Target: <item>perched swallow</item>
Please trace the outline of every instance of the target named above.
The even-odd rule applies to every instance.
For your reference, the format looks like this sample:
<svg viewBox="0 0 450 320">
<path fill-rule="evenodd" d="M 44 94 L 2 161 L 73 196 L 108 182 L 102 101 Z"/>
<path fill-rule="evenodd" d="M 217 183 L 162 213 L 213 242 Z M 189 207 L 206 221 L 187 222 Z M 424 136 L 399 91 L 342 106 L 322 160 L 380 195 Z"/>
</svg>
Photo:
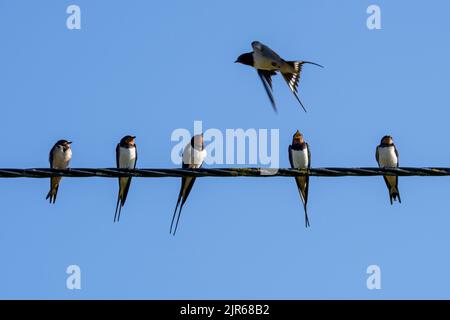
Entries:
<svg viewBox="0 0 450 320">
<path fill-rule="evenodd" d="M 324 67 L 314 62 L 304 61 L 286 61 L 283 59 L 275 52 L 267 46 L 257 41 L 252 41 L 253 52 L 245 53 L 239 56 L 235 62 L 254 67 L 257 71 L 260 78 L 263 83 L 266 92 L 271 102 L 273 109 L 277 111 L 272 89 L 272 80 L 271 76 L 276 75 L 277 71 L 281 73 L 285 81 L 305 112 L 307 111 L 298 96 L 297 88 L 300 78 L 301 71 L 304 64 L 312 64 L 323 68 Z"/>
<path fill-rule="evenodd" d="M 183 152 L 182 159 L 182 168 L 200 168 L 205 160 L 207 154 L 204 145 L 203 134 L 193 136 L 189 144 L 187 144 Z M 172 220 L 170 228 L 170 233 L 176 234 L 181 213 L 183 207 L 195 182 L 195 177 L 183 177 L 176 207 L 174 211 Z M 173 230 L 173 226 L 179 204 L 180 207 L 176 221 L 175 227 Z"/>
<path fill-rule="evenodd" d="M 394 144 L 391 136 L 384 136 L 381 140 L 380 145 L 376 149 L 376 159 L 380 168 L 397 168 L 399 165 L 399 154 Z M 401 200 L 398 188 L 398 176 L 383 176 L 388 189 L 390 198 L 391 205 L 393 204 L 393 200 L 398 200 L 401 204 Z"/>
<path fill-rule="evenodd" d="M 71 147 L 70 146 L 72 142 L 65 140 L 60 140 L 51 148 L 49 155 L 50 168 L 55 169 L 68 169 L 69 165 L 72 155 Z M 51 177 L 50 182 L 50 190 L 46 197 L 46 201 L 48 198 L 50 203 L 55 203 L 60 182 L 63 177 Z"/>
<path fill-rule="evenodd" d="M 308 144 L 304 140 L 303 135 L 297 130 L 293 137 L 292 145 L 289 146 L 289 160 L 292 168 L 301 169 L 309 169 L 311 165 L 311 156 Z M 307 211 L 308 192 L 309 186 L 309 176 L 300 176 L 295 178 L 298 190 L 303 204 L 305 215 L 305 226 L 310 227 Z"/>
<path fill-rule="evenodd" d="M 131 169 L 135 169 L 137 160 L 137 150 L 135 142 L 136 137 L 127 135 L 121 139 L 120 143 L 116 146 L 116 160 L 117 168 Z M 115 222 L 120 220 L 121 208 L 124 206 L 130 186 L 131 182 L 131 177 L 119 177 L 119 189 L 114 220 Z"/>
</svg>

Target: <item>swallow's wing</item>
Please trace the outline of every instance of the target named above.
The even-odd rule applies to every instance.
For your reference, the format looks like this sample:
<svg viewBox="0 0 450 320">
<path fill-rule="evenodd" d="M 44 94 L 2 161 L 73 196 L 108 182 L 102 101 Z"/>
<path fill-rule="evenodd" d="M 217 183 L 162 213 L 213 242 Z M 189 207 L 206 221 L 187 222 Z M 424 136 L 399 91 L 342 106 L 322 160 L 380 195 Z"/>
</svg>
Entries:
<svg viewBox="0 0 450 320">
<path fill-rule="evenodd" d="M 130 186 L 132 178 L 130 177 L 125 179 L 127 179 L 127 181 L 123 191 L 123 196 L 121 202 L 121 206 L 123 206 L 124 205 L 127 198 L 127 196 Z"/>
<path fill-rule="evenodd" d="M 389 193 L 390 201 L 391 205 L 393 204 L 393 200 L 395 200 L 395 198 L 398 198 L 399 202 L 401 203 L 400 195 L 398 191 L 398 176 L 389 176 L 383 176 L 383 177 Z M 389 180 L 390 178 L 390 182 Z"/>
<path fill-rule="evenodd" d="M 117 168 L 119 168 L 119 164 L 120 152 L 120 144 L 117 144 L 116 149 L 116 164 Z"/>
<path fill-rule="evenodd" d="M 50 180 L 50 190 L 46 196 L 46 200 L 49 199 L 50 203 L 55 203 L 58 190 L 58 186 L 61 179 L 60 177 L 51 177 Z M 49 155 L 49 161 L 50 167 L 52 170 L 53 166 L 53 156 L 56 145 L 54 145 L 51 149 Z"/>
<path fill-rule="evenodd" d="M 305 186 L 305 204 L 306 204 L 308 200 L 309 182 L 309 176 L 308 174 L 305 178 L 306 185 Z M 309 146 L 306 142 L 307 153 L 308 155 L 308 169 L 312 168 L 311 167 L 311 155 L 310 151 Z"/>
<path fill-rule="evenodd" d="M 388 181 L 387 176 L 383 176 L 383 178 L 387 187 L 390 199 L 391 206 L 393 203 L 393 201 L 391 191 L 392 186 L 391 185 L 389 182 L 389 179 Z"/>
<path fill-rule="evenodd" d="M 399 154 L 397 149 L 394 144 L 394 149 L 397 159 L 397 168 L 399 165 Z"/>
<path fill-rule="evenodd" d="M 389 190 L 390 190 L 392 186 L 389 182 L 387 178 L 387 176 L 383 176 L 385 182 L 389 192 Z"/>
<path fill-rule="evenodd" d="M 309 176 L 298 176 L 300 177 L 296 177 L 296 181 L 297 185 L 299 191 L 305 206 L 306 206 L 308 199 L 308 190 L 309 180 Z"/>
<path fill-rule="evenodd" d="M 375 153 L 376 160 L 379 166 L 380 166 L 379 161 L 379 148 L 381 147 L 377 146 L 376 149 L 376 155 Z M 389 192 L 390 189 L 390 185 L 388 180 L 386 176 L 383 176 L 383 178 L 388 189 Z M 392 204 L 392 199 L 391 202 Z"/>
<path fill-rule="evenodd" d="M 120 219 L 121 209 L 124 205 L 126 201 L 132 178 L 130 177 L 119 177 L 118 182 L 119 180 L 119 188 L 118 199 L 116 207 L 116 212 L 115 216 L 114 221 L 119 221 Z M 116 163 L 118 169 L 120 166 L 120 144 L 118 144 L 116 148 Z M 136 150 L 136 158 L 133 169 L 134 168 L 135 168 L 137 160 L 137 148 Z M 125 185 L 122 184 L 125 183 Z"/>
<path fill-rule="evenodd" d="M 303 194 L 305 205 L 306 206 L 308 199 L 309 181 L 309 175 L 306 175 L 304 178 L 304 182 L 305 182 L 303 190 Z M 311 156 L 309 146 L 306 142 L 305 144 L 306 144 L 308 159 L 308 170 L 311 166 Z"/>
<path fill-rule="evenodd" d="M 308 158 L 308 168 L 311 168 L 311 156 L 310 149 L 308 143 L 306 143 Z"/>
<path fill-rule="evenodd" d="M 305 215 L 305 223 L 306 227 L 310 226 L 307 211 L 308 192 L 309 186 L 309 176 L 296 176 L 295 179 L 297 187 L 299 193 L 304 207 Z M 293 156 L 292 151 L 292 146 L 290 145 L 288 151 L 289 149 L 289 159 L 291 166 L 291 168 L 294 168 Z M 306 143 L 306 147 L 308 148 L 308 169 L 310 166 L 310 159 L 309 148 L 307 144 Z"/>
<path fill-rule="evenodd" d="M 379 165 L 379 148 L 377 145 L 376 150 L 376 154 L 375 157 L 376 155 L 376 160 Z"/>
<path fill-rule="evenodd" d="M 260 55 L 271 60 L 277 61 L 280 62 L 282 61 L 282 58 L 274 51 L 267 46 L 263 44 L 258 41 L 253 41 L 252 44 L 251 44 L 254 51 L 255 52 Z"/>
<path fill-rule="evenodd" d="M 262 70 L 257 69 L 258 74 L 264 86 L 264 88 L 271 102 L 273 109 L 277 112 L 276 106 L 272 91 L 272 81 L 271 76 L 276 74 L 272 71 Z"/>
<path fill-rule="evenodd" d="M 292 147 L 290 144 L 288 148 L 289 156 L 289 161 L 292 169 L 293 168 L 294 168 L 292 156 Z"/>
<path fill-rule="evenodd" d="M 53 155 L 55 148 L 55 146 L 53 146 L 50 151 L 49 156 L 49 158 L 50 168 L 53 168 Z"/>
<path fill-rule="evenodd" d="M 127 196 L 130 186 L 132 178 L 130 177 L 125 179 L 127 179 L 127 181 L 123 191 L 123 195 L 121 203 L 122 207 L 124 205 L 127 198 Z M 134 164 L 133 169 L 135 169 L 137 161 L 137 149 L 135 145 L 135 154 L 136 156 Z"/>
<path fill-rule="evenodd" d="M 121 185 L 120 181 L 121 181 L 120 177 L 118 178 L 119 186 L 118 196 L 117 200 L 115 214 L 114 218 L 114 222 L 118 221 L 118 217 L 120 217 L 121 205 Z M 120 144 L 117 144 L 116 149 L 116 167 L 118 168 L 120 167 L 119 163 L 120 153 Z"/>
<path fill-rule="evenodd" d="M 191 191 L 193 186 L 196 179 L 197 178 L 189 177 L 187 178 L 186 178 L 184 183 L 187 184 L 186 190 L 183 195 L 181 205 L 180 212 L 189 195 Z"/>
<path fill-rule="evenodd" d="M 138 152 L 137 147 L 138 146 L 134 145 L 135 149 L 135 160 L 133 168 L 134 169 L 136 168 L 138 157 Z"/>
<path fill-rule="evenodd" d="M 396 176 L 395 179 L 395 189 L 397 192 L 396 194 L 400 203 L 401 203 L 400 195 L 398 191 L 398 176 Z M 397 159 L 397 167 L 399 167 L 399 153 L 397 149 L 394 144 L 394 149 Z"/>
</svg>

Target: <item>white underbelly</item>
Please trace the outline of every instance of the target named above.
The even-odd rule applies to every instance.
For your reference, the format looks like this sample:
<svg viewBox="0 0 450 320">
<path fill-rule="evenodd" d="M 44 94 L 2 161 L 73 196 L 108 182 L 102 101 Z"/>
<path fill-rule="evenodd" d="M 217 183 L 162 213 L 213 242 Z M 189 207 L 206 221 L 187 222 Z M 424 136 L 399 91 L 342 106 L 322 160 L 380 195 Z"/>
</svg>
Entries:
<svg viewBox="0 0 450 320">
<path fill-rule="evenodd" d="M 397 167 L 398 163 L 397 155 L 396 155 L 394 147 L 390 147 L 378 148 L 379 163 L 379 167 Z"/>
<path fill-rule="evenodd" d="M 199 168 L 202 164 L 206 157 L 206 150 L 199 151 L 191 147 L 191 145 L 188 145 L 185 149 L 183 153 L 183 163 L 185 164 L 189 164 L 191 168 Z"/>
<path fill-rule="evenodd" d="M 71 159 L 72 153 L 70 149 L 67 149 L 65 152 L 61 149 L 57 149 L 53 154 L 53 158 L 52 167 L 56 169 L 66 169 L 70 166 L 69 165 Z"/>
<path fill-rule="evenodd" d="M 292 150 L 292 160 L 294 168 L 308 168 L 309 164 L 309 161 L 307 149 L 306 148 L 302 150 Z"/>
<path fill-rule="evenodd" d="M 119 156 L 119 168 L 132 169 L 135 167 L 136 157 L 136 148 L 126 148 L 120 147 Z"/>
<path fill-rule="evenodd" d="M 277 70 L 280 68 L 281 63 L 268 58 L 263 56 L 259 54 L 255 54 L 253 55 L 254 59 L 254 64 L 255 68 L 262 70 L 266 70 L 270 71 Z"/>
</svg>

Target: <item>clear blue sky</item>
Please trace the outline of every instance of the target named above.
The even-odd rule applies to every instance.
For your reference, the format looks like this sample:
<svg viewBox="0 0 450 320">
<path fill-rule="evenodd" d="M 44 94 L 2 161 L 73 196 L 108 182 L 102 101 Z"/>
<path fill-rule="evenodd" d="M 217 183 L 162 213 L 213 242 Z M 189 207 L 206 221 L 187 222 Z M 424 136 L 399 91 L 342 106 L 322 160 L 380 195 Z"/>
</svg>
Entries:
<svg viewBox="0 0 450 320">
<path fill-rule="evenodd" d="M 48 167 L 48 151 L 59 138 L 74 140 L 72 167 L 115 167 L 115 144 L 126 134 L 136 134 L 139 151 L 138 167 L 175 167 L 170 158 L 172 131 L 178 128 L 192 129 L 194 120 L 202 120 L 205 128 L 272 128 L 280 130 L 280 166 L 289 167 L 287 147 L 296 128 L 303 132 L 311 147 L 313 166 L 376 166 L 374 151 L 382 136 L 391 133 L 400 152 L 401 166 L 450 166 L 450 150 L 448 141 L 450 52 L 448 15 L 450 11 L 449 1 L 284 1 L 280 2 L 204 1 L 22 1 L 0 0 L 0 76 L 1 136 L 0 167 Z M 1 216 L 0 231 L 0 298 L 140 298 L 161 299 L 194 298 L 208 299 L 249 298 L 450 298 L 450 260 L 448 252 L 450 217 L 450 178 L 401 178 L 399 185 L 403 203 L 391 206 L 382 177 L 348 178 L 311 178 L 309 206 L 311 228 L 306 231 L 299 196 L 292 178 L 204 178 L 197 181 L 185 207 L 177 237 L 169 236 L 169 226 L 179 189 L 180 179 L 134 179 L 119 225 L 113 223 L 117 189 L 116 179 L 63 179 L 56 204 L 50 206 L 44 199 L 49 187 L 48 179 L 0 179 Z M 250 51 L 253 39 L 267 44 L 287 59 L 305 59 L 325 65 L 325 69 L 305 66 L 299 94 L 310 111 L 305 115 L 279 75 L 272 81 L 280 113 L 275 114 L 253 69 L 232 63 L 240 53 Z M 376 2 L 382 9 L 382 30 L 369 31 L 366 26 L 366 8 Z M 366 267 L 372 264 L 381 266 L 383 289 L 371 291 L 366 288 Z M 73 264 L 81 266 L 82 290 L 66 290 L 66 266 Z M 82 30 L 66 29 L 66 7 L 72 3 L 81 6 Z"/>
</svg>

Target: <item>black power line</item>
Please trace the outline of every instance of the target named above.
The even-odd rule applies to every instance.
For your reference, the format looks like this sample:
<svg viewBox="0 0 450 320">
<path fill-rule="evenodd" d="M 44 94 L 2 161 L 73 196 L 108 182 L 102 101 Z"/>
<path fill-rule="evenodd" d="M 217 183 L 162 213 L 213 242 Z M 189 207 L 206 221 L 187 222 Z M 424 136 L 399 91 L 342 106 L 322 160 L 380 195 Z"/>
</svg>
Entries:
<svg viewBox="0 0 450 320">
<path fill-rule="evenodd" d="M 180 169 L 182 168 L 170 169 L 165 168 L 135 169 L 101 168 L 76 168 L 64 170 L 44 168 L 18 169 L 0 169 L 0 178 L 48 178 L 54 176 L 73 177 L 77 178 L 94 177 L 103 177 L 107 178 L 128 177 L 156 178 L 169 177 L 182 177 L 186 176 L 197 177 L 286 177 L 303 176 L 307 175 L 321 177 L 363 176 L 380 176 L 384 175 L 393 176 L 450 176 L 450 168 L 414 167 L 388 168 L 365 167 L 355 168 L 340 168 L 329 167 L 325 168 L 298 169 L 282 168 L 275 169 L 265 168 L 218 168 Z"/>
</svg>

